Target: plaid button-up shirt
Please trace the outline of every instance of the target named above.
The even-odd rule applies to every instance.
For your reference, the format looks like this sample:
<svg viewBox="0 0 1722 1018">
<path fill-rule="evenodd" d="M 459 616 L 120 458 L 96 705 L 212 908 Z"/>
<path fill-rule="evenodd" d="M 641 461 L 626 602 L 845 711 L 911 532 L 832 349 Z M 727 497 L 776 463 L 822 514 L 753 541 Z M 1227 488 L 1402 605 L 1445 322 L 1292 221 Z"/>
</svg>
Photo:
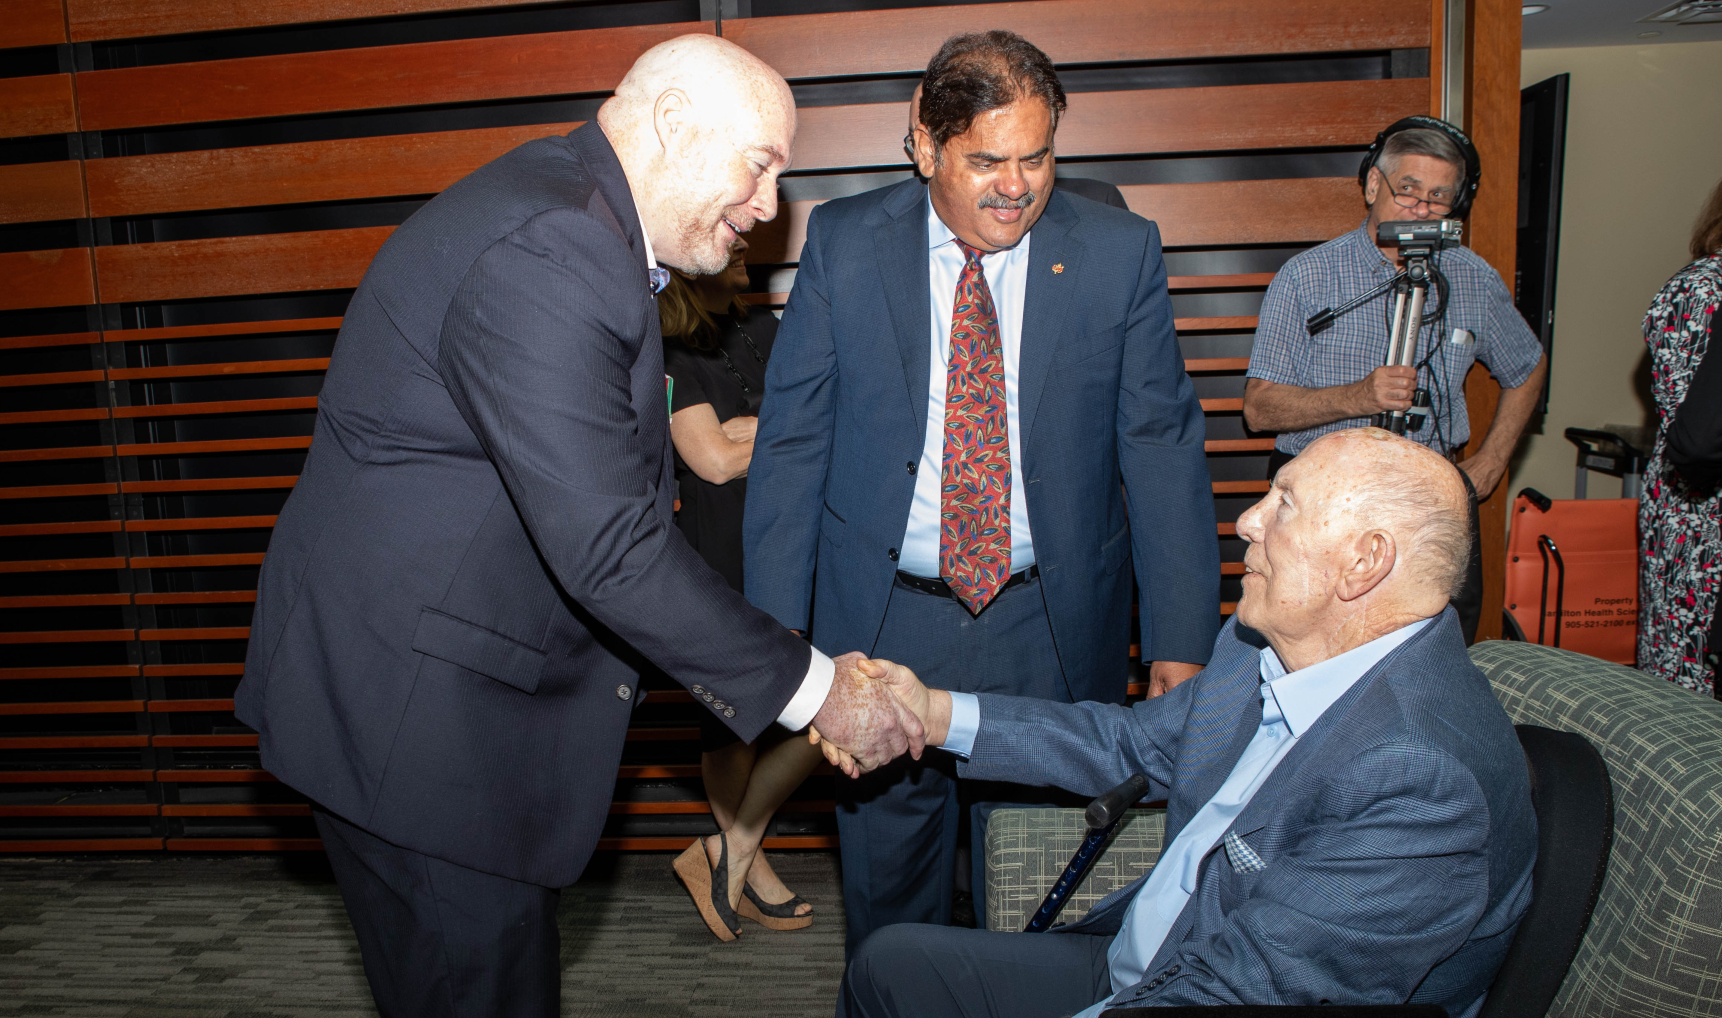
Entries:
<svg viewBox="0 0 1722 1018">
<path fill-rule="evenodd" d="M 1305 324 L 1309 316 L 1357 297 L 1397 272 L 1366 232 L 1367 221 L 1356 230 L 1295 256 L 1280 270 L 1265 294 L 1247 376 L 1307 388 L 1325 388 L 1357 382 L 1385 362 L 1393 300 L 1391 291 L 1345 315 L 1317 336 L 1310 336 Z M 1440 252 L 1434 263 L 1450 281 L 1449 307 L 1438 327 L 1425 324 L 1418 338 L 1415 363 L 1422 365 L 1417 382 L 1430 392 L 1433 408 L 1422 429 L 1405 436 L 1444 452 L 1463 445 L 1470 437 L 1463 382 L 1474 360 L 1482 361 L 1505 388 L 1522 386 L 1542 357 L 1542 345 L 1514 306 L 1511 295 L 1494 269 L 1471 249 L 1460 247 Z M 1369 425 L 1369 418 L 1351 418 L 1277 436 L 1276 449 L 1294 455 L 1323 434 Z M 1431 311 L 1439 298 L 1432 286 L 1429 298 Z"/>
</svg>

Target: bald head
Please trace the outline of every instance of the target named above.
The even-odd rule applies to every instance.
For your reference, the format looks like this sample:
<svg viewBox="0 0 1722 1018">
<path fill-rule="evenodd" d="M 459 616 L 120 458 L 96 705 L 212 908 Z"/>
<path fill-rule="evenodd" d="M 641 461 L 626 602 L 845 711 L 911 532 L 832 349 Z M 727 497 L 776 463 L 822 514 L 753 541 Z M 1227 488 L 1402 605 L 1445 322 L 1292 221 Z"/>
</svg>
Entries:
<svg viewBox="0 0 1722 1018">
<path fill-rule="evenodd" d="M 725 268 L 736 238 L 757 223 L 775 217 L 777 176 L 789 165 L 795 128 L 795 103 L 786 83 L 768 64 L 733 43 L 708 35 L 686 35 L 661 44 L 642 55 L 600 109 L 597 120 L 620 160 L 659 261 L 694 274 L 712 274 Z"/>
<path fill-rule="evenodd" d="M 1239 621 L 1266 635 L 1288 668 L 1308 667 L 1413 622 L 1440 613 L 1460 584 L 1469 552 L 1468 503 L 1462 479 L 1451 463 L 1427 448 L 1376 428 L 1341 431 L 1318 439 L 1281 470 L 1266 498 L 1240 516 L 1237 533 L 1247 541 L 1243 595 L 1238 608 Z"/>
</svg>

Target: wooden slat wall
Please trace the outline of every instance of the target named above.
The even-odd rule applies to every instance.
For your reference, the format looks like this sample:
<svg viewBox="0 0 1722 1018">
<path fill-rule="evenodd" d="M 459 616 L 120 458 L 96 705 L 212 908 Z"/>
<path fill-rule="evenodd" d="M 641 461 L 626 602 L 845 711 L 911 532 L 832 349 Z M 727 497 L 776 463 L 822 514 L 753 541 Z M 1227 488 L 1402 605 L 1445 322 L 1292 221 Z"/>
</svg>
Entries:
<svg viewBox="0 0 1722 1018">
<path fill-rule="evenodd" d="M 45 240 L 0 251 L 0 642 L 0 851 L 315 849 L 304 803 L 257 766 L 254 736 L 232 719 L 231 692 L 241 670 L 256 571 L 281 502 L 294 485 L 346 293 L 413 204 L 522 142 L 574 129 L 644 48 L 681 33 L 718 31 L 709 21 L 580 29 L 340 48 L 341 23 L 397 17 L 410 39 L 414 15 L 539 6 L 489 0 L 0 0 L 0 50 L 64 44 L 73 72 L 0 78 L 0 147 L 64 135 L 67 159 L 0 160 L 0 224 Z M 1014 28 L 1047 49 L 1073 86 L 1058 151 L 1072 175 L 1114 175 L 1133 210 L 1158 221 L 1169 256 L 1178 330 L 1208 418 L 1227 584 L 1242 573 L 1232 519 L 1265 488 L 1260 464 L 1272 440 L 1242 431 L 1239 396 L 1260 294 L 1285 256 L 1351 229 L 1362 214 L 1349 164 L 1385 122 L 1429 109 L 1439 81 L 1385 73 L 1405 53 L 1430 56 L 1439 2 L 1407 8 L 1381 0 L 1030 0 L 1022 2 L 729 20 L 721 32 L 778 66 L 803 95 L 794 171 L 785 181 L 782 214 L 751 237 L 757 305 L 782 306 L 816 204 L 903 178 L 907 82 L 948 34 L 984 27 Z M 687 694 L 654 690 L 631 733 L 606 848 L 681 847 L 664 823 L 702 822 Z M 307 51 L 233 56 L 221 41 L 274 25 L 319 26 Z M 829 786 L 813 782 L 790 809 L 815 819 L 766 843 L 782 847 L 829 845 Z M 635 801 L 637 782 L 683 782 L 682 801 Z M 180 53 L 203 32 L 213 41 L 201 57 L 150 58 L 160 37 Z M 1254 60 L 1271 69 L 1250 80 L 1225 76 Z M 1176 65 L 1185 77 L 1119 79 Z"/>
</svg>

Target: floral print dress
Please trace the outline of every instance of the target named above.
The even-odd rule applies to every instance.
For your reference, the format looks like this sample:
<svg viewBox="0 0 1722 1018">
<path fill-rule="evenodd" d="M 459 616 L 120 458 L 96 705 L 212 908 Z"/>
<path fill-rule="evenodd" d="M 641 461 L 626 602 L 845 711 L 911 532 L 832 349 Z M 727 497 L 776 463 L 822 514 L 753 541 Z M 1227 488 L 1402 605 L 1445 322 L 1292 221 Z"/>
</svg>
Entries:
<svg viewBox="0 0 1722 1018">
<path fill-rule="evenodd" d="M 1722 254 L 1693 262 L 1674 276 L 1655 297 L 1642 325 L 1652 362 L 1652 386 L 1659 418 L 1658 432 L 1645 476 L 1639 511 L 1640 551 L 1638 668 L 1707 695 L 1712 693 L 1713 676 L 1702 658 L 1722 581 L 1722 538 L 1717 529 L 1722 510 L 1722 490 L 1693 490 L 1666 462 L 1667 431 L 1714 334 L 1711 323 L 1722 300 Z"/>
</svg>

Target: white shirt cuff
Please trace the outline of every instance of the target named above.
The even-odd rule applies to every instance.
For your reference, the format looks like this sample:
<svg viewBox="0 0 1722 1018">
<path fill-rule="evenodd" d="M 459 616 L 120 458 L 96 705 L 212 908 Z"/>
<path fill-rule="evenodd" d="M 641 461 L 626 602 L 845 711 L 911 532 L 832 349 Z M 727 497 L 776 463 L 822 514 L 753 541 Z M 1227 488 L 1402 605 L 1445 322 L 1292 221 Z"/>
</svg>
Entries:
<svg viewBox="0 0 1722 1018">
<path fill-rule="evenodd" d="M 816 648 L 811 648 L 812 654 L 808 670 L 802 684 L 777 719 L 777 723 L 792 731 L 797 731 L 807 726 L 822 706 L 834 681 L 835 667 L 832 659 Z"/>
<path fill-rule="evenodd" d="M 940 748 L 967 759 L 971 754 L 980 719 L 978 699 L 973 693 L 951 692 L 951 715 L 947 735 Z"/>
</svg>

